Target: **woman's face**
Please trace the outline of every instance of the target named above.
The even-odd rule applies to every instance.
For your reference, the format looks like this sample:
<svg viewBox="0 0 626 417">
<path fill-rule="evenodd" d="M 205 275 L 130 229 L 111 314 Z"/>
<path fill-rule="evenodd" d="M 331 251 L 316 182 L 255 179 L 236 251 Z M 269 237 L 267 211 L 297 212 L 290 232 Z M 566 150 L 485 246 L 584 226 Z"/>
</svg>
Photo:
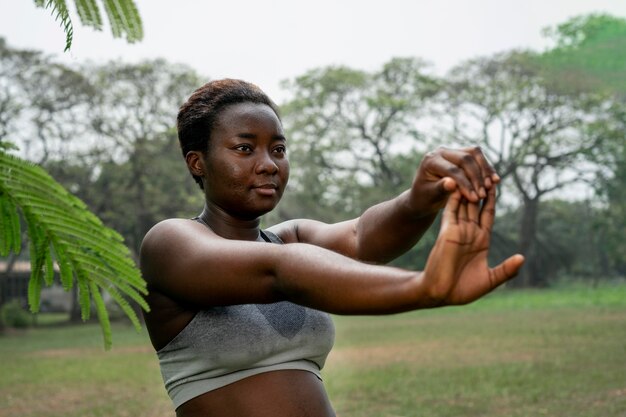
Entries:
<svg viewBox="0 0 626 417">
<path fill-rule="evenodd" d="M 242 219 L 256 218 L 272 210 L 278 203 L 288 182 L 289 172 L 289 164 L 286 153 L 286 141 L 280 120 L 268 105 L 255 103 L 240 103 L 227 107 L 219 114 L 211 134 L 208 150 L 202 159 L 204 164 L 203 176 L 205 192 L 208 204 L 214 204 L 229 214 Z"/>
</svg>

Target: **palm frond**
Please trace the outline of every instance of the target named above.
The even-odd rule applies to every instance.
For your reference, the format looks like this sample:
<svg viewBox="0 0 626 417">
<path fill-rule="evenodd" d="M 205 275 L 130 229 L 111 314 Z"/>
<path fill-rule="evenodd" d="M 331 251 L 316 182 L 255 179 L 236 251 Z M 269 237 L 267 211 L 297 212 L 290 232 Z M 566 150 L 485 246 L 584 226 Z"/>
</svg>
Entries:
<svg viewBox="0 0 626 417">
<path fill-rule="evenodd" d="M 20 251 L 20 233 L 19 210 L 27 226 L 30 244 L 31 272 L 28 298 L 31 311 L 37 312 L 39 308 L 39 299 L 42 286 L 51 284 L 54 276 L 54 261 L 58 267 L 61 282 L 65 290 L 69 290 L 77 284 L 82 317 L 85 321 L 90 316 L 92 300 L 102 328 L 106 348 L 111 344 L 110 324 L 101 291 L 107 292 L 139 329 L 140 324 L 127 299 L 134 300 L 148 311 L 148 306 L 143 297 L 147 292 L 145 283 L 130 256 L 129 250 L 124 246 L 122 237 L 116 232 L 104 226 L 99 219 L 88 210 L 84 203 L 68 192 L 39 167 L 0 151 L 0 254 Z"/>
</svg>

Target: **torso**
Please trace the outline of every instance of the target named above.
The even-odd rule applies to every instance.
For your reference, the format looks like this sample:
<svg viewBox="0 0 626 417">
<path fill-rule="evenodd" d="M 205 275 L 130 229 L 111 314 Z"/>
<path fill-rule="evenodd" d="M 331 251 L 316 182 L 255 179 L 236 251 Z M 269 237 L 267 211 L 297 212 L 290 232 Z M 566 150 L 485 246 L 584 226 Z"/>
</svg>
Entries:
<svg viewBox="0 0 626 417">
<path fill-rule="evenodd" d="M 176 412 L 177 417 L 316 417 L 336 417 L 321 381 L 316 376 L 309 372 L 296 370 L 282 370 L 284 371 L 269 372 L 256 375 L 199 396 L 181 405 Z"/>
<path fill-rule="evenodd" d="M 305 370 L 288 369 L 261 373 L 253 375 L 197 396 L 179 406 L 176 412 L 179 417 L 236 416 L 259 417 L 269 416 L 294 417 L 331 417 L 335 416 L 321 381 L 315 374 Z M 145 315 L 147 325 L 153 345 L 157 351 L 161 350 L 189 325 L 198 312 L 186 308 L 167 296 L 152 289 L 149 293 L 147 300 L 151 307 L 151 312 Z"/>
</svg>

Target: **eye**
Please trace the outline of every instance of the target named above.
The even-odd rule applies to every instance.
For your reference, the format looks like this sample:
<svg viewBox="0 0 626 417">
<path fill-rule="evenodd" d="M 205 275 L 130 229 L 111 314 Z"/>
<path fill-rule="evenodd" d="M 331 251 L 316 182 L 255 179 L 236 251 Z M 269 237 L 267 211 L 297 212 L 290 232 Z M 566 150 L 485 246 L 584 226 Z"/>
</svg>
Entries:
<svg viewBox="0 0 626 417">
<path fill-rule="evenodd" d="M 253 151 L 253 149 L 251 145 L 247 144 L 241 144 L 236 146 L 235 145 L 234 149 L 245 153 L 249 153 Z"/>
<path fill-rule="evenodd" d="M 272 151 L 276 154 L 282 155 L 286 154 L 287 151 L 286 146 L 282 145 L 280 145 L 275 147 L 274 147 Z"/>
</svg>

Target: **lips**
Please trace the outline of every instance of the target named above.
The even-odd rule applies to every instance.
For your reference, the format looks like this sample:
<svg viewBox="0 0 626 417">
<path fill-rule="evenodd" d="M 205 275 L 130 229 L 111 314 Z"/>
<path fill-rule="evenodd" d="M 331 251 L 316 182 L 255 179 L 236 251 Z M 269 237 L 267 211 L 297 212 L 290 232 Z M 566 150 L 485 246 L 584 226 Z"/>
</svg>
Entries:
<svg viewBox="0 0 626 417">
<path fill-rule="evenodd" d="M 272 196 L 276 194 L 278 189 L 278 188 L 277 184 L 273 183 L 268 183 L 259 185 L 253 187 L 256 192 L 261 195 L 266 196 Z"/>
<path fill-rule="evenodd" d="M 273 183 L 267 183 L 265 184 L 257 185 L 252 188 L 265 189 L 276 189 L 278 188 L 277 184 Z"/>
</svg>

